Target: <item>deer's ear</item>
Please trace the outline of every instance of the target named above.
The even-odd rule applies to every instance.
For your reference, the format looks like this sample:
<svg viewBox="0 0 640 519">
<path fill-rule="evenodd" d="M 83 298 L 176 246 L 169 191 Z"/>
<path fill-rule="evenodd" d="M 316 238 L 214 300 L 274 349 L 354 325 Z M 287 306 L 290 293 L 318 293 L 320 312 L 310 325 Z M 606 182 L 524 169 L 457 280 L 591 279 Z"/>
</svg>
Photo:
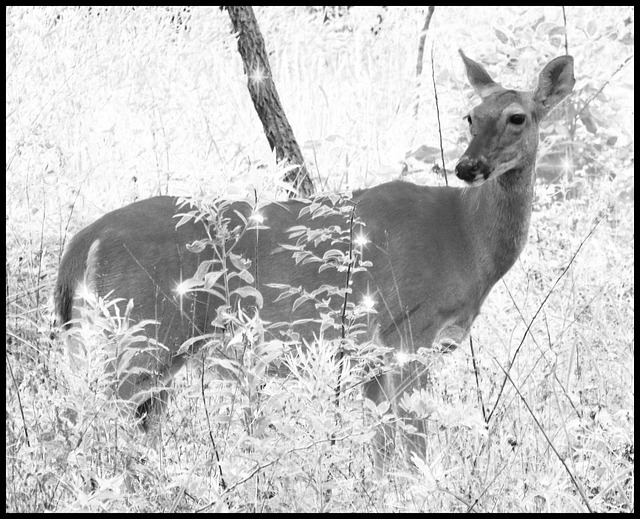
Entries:
<svg viewBox="0 0 640 519">
<path fill-rule="evenodd" d="M 471 85 L 479 96 L 483 99 L 503 89 L 501 85 L 495 82 L 481 65 L 466 56 L 460 48 L 459 52 L 465 66 L 467 76 Z"/>
<path fill-rule="evenodd" d="M 534 93 L 534 100 L 538 107 L 539 115 L 544 116 L 547 114 L 556 106 L 572 91 L 575 84 L 575 79 L 573 75 L 573 57 L 569 56 L 561 56 L 551 61 L 541 72 L 539 78 L 538 85 Z"/>
</svg>

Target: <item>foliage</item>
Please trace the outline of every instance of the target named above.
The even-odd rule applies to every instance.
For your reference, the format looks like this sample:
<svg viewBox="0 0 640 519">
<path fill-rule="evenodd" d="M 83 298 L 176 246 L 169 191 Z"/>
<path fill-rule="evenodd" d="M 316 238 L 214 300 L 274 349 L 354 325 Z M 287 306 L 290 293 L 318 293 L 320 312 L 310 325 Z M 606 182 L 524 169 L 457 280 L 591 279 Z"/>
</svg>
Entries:
<svg viewBox="0 0 640 519">
<path fill-rule="evenodd" d="M 577 83 L 573 95 L 544 127 L 540 149 L 540 172 L 529 243 L 519 262 L 493 291 L 473 329 L 476 368 L 466 345 L 449 355 L 434 351 L 410 360 L 428 366 L 432 384 L 406 397 L 405 405 L 429 418 L 425 458 L 396 456 L 385 476 L 375 473 L 371 443 L 377 423 L 395 420 L 386 410 L 373 408 L 359 393 L 365 363 L 344 363 L 340 376 L 345 391 L 335 403 L 337 341 L 311 343 L 302 352 L 283 352 L 260 340 L 264 325 L 248 310 L 224 315 L 233 325 L 224 345 L 244 353 L 223 367 L 215 356 L 198 357 L 176 382 L 167 422 L 158 425 L 157 436 L 143 435 L 108 395 L 109 373 L 102 369 L 115 348 L 135 339 L 136 331 L 109 306 L 97 301 L 95 327 L 86 329 L 85 370 L 80 378 L 50 326 L 51 294 L 61 251 L 71 235 L 99 215 L 140 197 L 162 194 L 249 196 L 262 200 L 280 196 L 280 175 L 246 93 L 246 82 L 226 14 L 213 7 L 7 7 L 6 188 L 7 510 L 17 512 L 68 511 L 482 511 L 519 512 L 584 510 L 586 505 L 570 476 L 577 480 L 593 511 L 631 511 L 634 497 L 633 62 L 634 8 L 566 7 L 567 42 L 575 61 Z M 281 100 L 321 190 L 342 191 L 404 176 L 420 183 L 442 183 L 441 169 L 450 170 L 464 148 L 464 113 L 475 104 L 456 53 L 459 46 L 508 87 L 531 86 L 547 60 L 565 52 L 565 29 L 560 7 L 436 8 L 427 36 L 423 77 L 415 78 L 417 44 L 426 11 L 421 8 L 279 8 L 256 8 Z M 276 358 L 289 366 L 289 378 L 273 379 L 264 367 Z M 210 379 L 207 374 L 220 367 L 235 369 L 236 385 Z M 227 295 L 204 270 L 199 285 L 188 286 Z M 356 350 L 361 357 L 375 363 L 385 351 Z M 440 118 L 436 117 L 430 54 L 431 44 Z M 223 254 L 218 260 L 238 264 L 238 258 Z M 252 305 L 256 294 L 240 292 Z M 315 238 L 298 228 L 303 241 Z M 444 165 L 438 150 L 442 135 Z"/>
</svg>

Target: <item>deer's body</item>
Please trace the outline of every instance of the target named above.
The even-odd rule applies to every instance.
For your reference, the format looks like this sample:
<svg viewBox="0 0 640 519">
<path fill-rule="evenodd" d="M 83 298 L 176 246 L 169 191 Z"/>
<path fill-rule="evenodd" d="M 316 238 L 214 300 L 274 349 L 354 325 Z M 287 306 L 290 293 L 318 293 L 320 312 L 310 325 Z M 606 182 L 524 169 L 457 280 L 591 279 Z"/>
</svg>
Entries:
<svg viewBox="0 0 640 519">
<path fill-rule="evenodd" d="M 506 90 L 492 81 L 481 66 L 463 56 L 469 79 L 484 101 L 469 115 L 473 140 L 456 167 L 457 176 L 469 183 L 468 188 L 424 187 L 405 182 L 391 182 L 353 193 L 355 216 L 365 223 L 363 231 L 368 243 L 363 246 L 362 259 L 373 262 L 368 271 L 353 275 L 351 299 L 360 300 L 365 294 L 373 297 L 377 314 L 369 335 L 379 337 L 385 344 L 411 352 L 439 341 L 450 344 L 459 342 L 468 332 L 492 286 L 514 265 L 526 242 L 530 221 L 539 120 L 573 88 L 571 57 L 557 58 L 542 71 L 538 88 L 533 94 Z M 169 373 L 184 363 L 177 350 L 186 339 L 212 332 L 211 325 L 221 301 L 202 295 L 194 307 L 185 305 L 176 292 L 177 284 L 193 275 L 207 251 L 197 254 L 186 250 L 189 243 L 207 237 L 203 224 L 190 222 L 176 228 L 176 214 L 183 213 L 173 197 L 157 197 L 135 203 L 109 213 L 81 231 L 70 243 L 61 263 L 56 292 L 56 307 L 61 324 L 70 320 L 80 286 L 86 286 L 96 294 L 134 300 L 133 319 L 155 319 L 159 324 L 147 327 L 149 334 L 169 348 L 158 360 L 142 355 L 136 362 L 159 373 Z M 313 303 L 305 303 L 292 312 L 292 298 L 275 301 L 280 292 L 266 285 L 276 283 L 312 291 L 324 284 L 342 286 L 346 275 L 330 268 L 319 272 L 317 263 L 296 264 L 283 244 L 291 243 L 287 230 L 295 225 L 327 226 L 336 222 L 331 218 L 312 220 L 297 217 L 306 202 L 294 201 L 270 204 L 261 210 L 266 228 L 246 233 L 233 251 L 252 261 L 250 270 L 265 301 L 259 316 L 269 322 L 292 322 L 298 319 L 318 317 Z M 375 401 L 394 400 L 410 381 L 386 374 L 368 385 L 365 392 Z M 147 380 L 141 375 L 130 378 L 119 394 L 128 399 Z M 251 207 L 240 201 L 231 207 L 249 218 Z M 307 340 L 318 328 L 298 329 Z M 241 220 L 235 215 L 228 228 L 232 228 Z"/>
</svg>

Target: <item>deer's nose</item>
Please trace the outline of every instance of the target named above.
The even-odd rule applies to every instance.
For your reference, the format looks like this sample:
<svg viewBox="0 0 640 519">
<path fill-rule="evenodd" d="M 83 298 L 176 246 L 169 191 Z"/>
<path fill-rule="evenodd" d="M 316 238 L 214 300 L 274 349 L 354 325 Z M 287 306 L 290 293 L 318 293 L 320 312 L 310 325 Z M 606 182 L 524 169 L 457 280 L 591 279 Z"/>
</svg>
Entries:
<svg viewBox="0 0 640 519">
<path fill-rule="evenodd" d="M 480 175 L 485 181 L 489 176 L 491 171 L 486 161 L 482 159 L 474 159 L 463 157 L 457 164 L 455 169 L 457 177 L 466 182 L 474 182 Z"/>
</svg>

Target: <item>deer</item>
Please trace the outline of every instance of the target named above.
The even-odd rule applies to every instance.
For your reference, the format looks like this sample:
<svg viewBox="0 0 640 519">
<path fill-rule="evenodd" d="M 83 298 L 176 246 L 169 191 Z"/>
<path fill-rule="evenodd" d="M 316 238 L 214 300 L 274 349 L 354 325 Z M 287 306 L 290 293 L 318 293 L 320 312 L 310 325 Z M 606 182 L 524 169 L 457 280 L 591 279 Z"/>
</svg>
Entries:
<svg viewBox="0 0 640 519">
<path fill-rule="evenodd" d="M 511 269 L 526 245 L 531 217 L 540 122 L 574 89 L 573 58 L 567 55 L 553 59 L 541 70 L 535 91 L 515 91 L 495 82 L 483 67 L 459 50 L 469 83 L 482 101 L 466 115 L 472 139 L 454 169 L 466 187 L 424 186 L 397 180 L 356 191 L 342 206 L 330 197 L 319 203 L 301 200 L 270 203 L 260 208 L 259 224 L 252 225 L 255 205 L 241 200 L 226 204 L 225 233 L 236 238 L 232 245 L 236 275 L 227 289 L 237 295 L 241 277 L 261 294 L 253 306 L 265 323 L 292 324 L 288 336 L 309 341 L 318 337 L 312 326 L 319 310 L 312 297 L 300 304 L 283 295 L 283 287 L 293 287 L 289 294 L 318 294 L 322 287 L 339 285 L 345 281 L 345 270 L 320 267 L 317 262 L 301 260 L 300 228 L 310 228 L 317 233 L 307 244 L 318 258 L 339 246 L 318 238 L 326 230 L 350 220 L 362 239 L 360 249 L 368 268 L 354 269 L 344 293 L 354 302 L 366 297 L 375 304 L 375 313 L 367 318 L 366 339 L 379 342 L 395 352 L 415 353 L 421 348 L 455 349 L 467 335 L 492 287 Z M 204 290 L 184 298 L 179 286 L 198 272 L 216 276 L 209 244 L 223 231 L 205 218 L 189 218 L 175 196 L 155 196 L 109 212 L 77 233 L 67 246 L 60 262 L 54 297 L 57 320 L 65 331 L 77 326 L 85 293 L 117 298 L 134 321 L 144 323 L 145 336 L 163 346 L 154 353 L 141 349 L 130 360 L 136 369 L 119 381 L 116 393 L 121 400 L 133 402 L 139 419 L 161 411 L 167 403 L 164 389 L 194 349 L 198 338 L 215 338 L 220 331 L 219 309 L 231 302 Z M 394 368 L 376 373 L 363 385 L 364 395 L 376 404 L 389 402 L 397 415 L 404 413 L 398 404 L 402 394 L 421 384 L 421 375 L 398 364 Z M 161 393 L 149 392 L 149 387 L 161 387 Z"/>
</svg>

